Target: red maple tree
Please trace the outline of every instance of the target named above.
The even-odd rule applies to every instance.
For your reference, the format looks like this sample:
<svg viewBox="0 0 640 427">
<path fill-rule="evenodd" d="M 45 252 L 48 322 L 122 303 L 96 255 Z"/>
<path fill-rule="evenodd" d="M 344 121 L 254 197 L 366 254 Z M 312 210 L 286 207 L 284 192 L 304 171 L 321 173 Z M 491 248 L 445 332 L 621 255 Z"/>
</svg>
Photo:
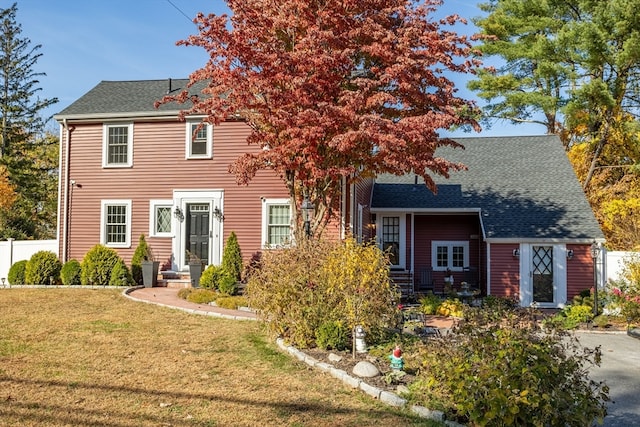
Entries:
<svg viewBox="0 0 640 427">
<path fill-rule="evenodd" d="M 252 130 L 247 142 L 263 148 L 240 156 L 230 167 L 240 184 L 248 184 L 259 170 L 272 169 L 279 173 L 298 207 L 304 195 L 314 202 L 317 210 L 312 230 L 321 229 L 331 217 L 339 199 L 341 185 L 379 173 L 403 174 L 412 170 L 422 177 L 430 188 L 436 190 L 429 173 L 445 175 L 464 166 L 433 156 L 439 145 L 457 145 L 454 141 L 439 138 L 438 130 L 464 125 L 478 126 L 472 117 L 473 103 L 458 97 L 450 73 L 471 73 L 480 64 L 471 58 L 471 46 L 468 39 L 448 28 L 463 19 L 455 15 L 437 21 L 431 17 L 442 1 L 381 0 L 225 0 L 233 15 L 198 15 L 194 20 L 200 32 L 177 44 L 203 47 L 209 54 L 207 65 L 191 74 L 189 88 L 199 81 L 207 84 L 201 96 L 191 96 L 187 90 L 161 101 L 193 102 L 192 107 L 181 114 L 207 114 L 205 121 L 215 124 L 239 114 Z"/>
</svg>

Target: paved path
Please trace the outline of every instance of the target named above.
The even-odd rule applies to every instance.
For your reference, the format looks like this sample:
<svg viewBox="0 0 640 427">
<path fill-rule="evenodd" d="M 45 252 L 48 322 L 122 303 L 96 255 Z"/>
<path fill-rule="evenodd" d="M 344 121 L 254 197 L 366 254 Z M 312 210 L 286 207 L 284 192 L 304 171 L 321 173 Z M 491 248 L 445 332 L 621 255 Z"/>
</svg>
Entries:
<svg viewBox="0 0 640 427">
<path fill-rule="evenodd" d="M 605 381 L 610 388 L 610 401 L 608 407 L 609 414 L 605 417 L 604 427 L 633 427 L 640 426 L 640 340 L 629 336 L 625 333 L 603 333 L 577 332 L 576 335 L 585 347 L 593 348 L 600 345 L 602 352 L 602 361 L 601 366 L 592 368 L 591 377 L 596 381 Z"/>
<path fill-rule="evenodd" d="M 166 307 L 174 308 L 196 314 L 213 316 L 238 320 L 255 320 L 257 317 L 255 313 L 249 311 L 228 309 L 204 304 L 199 304 L 190 302 L 178 297 L 178 288 L 154 287 L 152 288 L 135 288 L 125 293 L 128 298 L 138 301 L 150 303 Z"/>
</svg>

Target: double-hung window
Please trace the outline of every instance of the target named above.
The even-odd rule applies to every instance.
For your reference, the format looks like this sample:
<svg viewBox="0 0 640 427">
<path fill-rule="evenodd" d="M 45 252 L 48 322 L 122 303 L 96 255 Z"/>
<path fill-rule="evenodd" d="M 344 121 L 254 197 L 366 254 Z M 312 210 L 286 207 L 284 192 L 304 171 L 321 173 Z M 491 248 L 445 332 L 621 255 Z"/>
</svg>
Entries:
<svg viewBox="0 0 640 427">
<path fill-rule="evenodd" d="M 131 167 L 133 160 L 133 123 L 119 124 L 105 124 L 103 127 L 103 167 Z"/>
<path fill-rule="evenodd" d="M 172 217 L 172 200 L 151 200 L 149 203 L 149 212 L 150 216 L 149 221 L 150 226 L 149 229 L 149 235 L 156 237 L 171 237 Z"/>
<path fill-rule="evenodd" d="M 186 127 L 186 156 L 188 159 L 197 158 L 212 158 L 213 133 L 213 126 L 209 124 L 198 121 L 188 121 Z"/>
<path fill-rule="evenodd" d="M 262 220 L 262 241 L 264 247 L 275 247 L 287 245 L 291 242 L 291 207 L 288 199 L 263 199 Z"/>
<path fill-rule="evenodd" d="M 101 243 L 109 247 L 122 248 L 130 248 L 131 236 L 131 200 L 102 200 L 101 219 Z"/>
<path fill-rule="evenodd" d="M 462 271 L 464 267 L 469 265 L 469 241 L 432 241 L 432 265 L 435 271 L 443 271 L 448 269 L 452 271 Z"/>
</svg>

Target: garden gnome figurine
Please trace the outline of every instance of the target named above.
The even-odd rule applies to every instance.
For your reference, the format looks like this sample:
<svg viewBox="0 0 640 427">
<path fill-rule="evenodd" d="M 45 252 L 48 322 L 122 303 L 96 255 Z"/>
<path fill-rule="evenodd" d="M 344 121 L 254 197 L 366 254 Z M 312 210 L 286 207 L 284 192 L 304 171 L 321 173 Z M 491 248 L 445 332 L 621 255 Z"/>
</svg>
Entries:
<svg viewBox="0 0 640 427">
<path fill-rule="evenodd" d="M 396 370 L 403 370 L 404 364 L 403 358 L 402 355 L 402 351 L 398 344 L 395 348 L 392 353 L 389 357 L 391 362 L 390 365 L 391 369 Z"/>
</svg>

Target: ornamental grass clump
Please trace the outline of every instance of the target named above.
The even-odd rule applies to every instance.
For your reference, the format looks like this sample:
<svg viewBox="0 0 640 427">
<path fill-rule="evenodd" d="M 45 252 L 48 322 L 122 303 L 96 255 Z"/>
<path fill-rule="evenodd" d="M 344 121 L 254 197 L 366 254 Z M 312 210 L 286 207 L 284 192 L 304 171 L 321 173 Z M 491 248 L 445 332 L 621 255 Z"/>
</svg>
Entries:
<svg viewBox="0 0 640 427">
<path fill-rule="evenodd" d="M 526 426 L 560 425 L 565 426 L 586 426 L 603 419 L 607 412 L 608 386 L 589 380 L 589 368 L 600 364 L 600 349 L 584 349 L 574 337 L 560 329 L 541 330 L 535 320 L 539 314 L 530 309 L 502 309 L 498 314 L 487 308 L 471 308 L 465 311 L 465 317 L 442 340 L 431 340 L 418 350 L 417 357 L 423 361 L 415 381 L 410 386 L 410 400 L 414 403 L 446 412 L 448 418 L 470 425 L 505 426 L 509 425 Z"/>
</svg>

